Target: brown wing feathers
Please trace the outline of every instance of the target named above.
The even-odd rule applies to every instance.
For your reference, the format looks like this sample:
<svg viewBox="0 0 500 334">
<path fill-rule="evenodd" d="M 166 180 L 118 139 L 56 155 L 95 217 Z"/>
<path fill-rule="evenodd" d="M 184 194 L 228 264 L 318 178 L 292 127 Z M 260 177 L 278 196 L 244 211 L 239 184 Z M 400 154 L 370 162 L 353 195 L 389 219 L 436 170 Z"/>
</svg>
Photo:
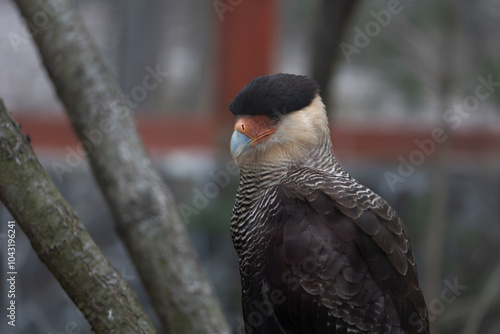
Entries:
<svg viewBox="0 0 500 334">
<path fill-rule="evenodd" d="M 270 222 L 275 230 L 267 252 L 266 268 L 271 284 L 286 291 L 287 302 L 276 308 L 277 316 L 283 323 L 314 324 L 321 331 L 335 325 L 338 331 L 349 328 L 369 332 L 374 330 L 375 323 L 400 329 L 410 333 L 427 333 L 425 304 L 419 288 L 415 264 L 404 227 L 396 213 L 378 196 L 349 178 L 338 180 L 310 170 L 301 170 L 288 178 L 294 182 L 286 182 L 276 188 L 276 195 L 282 208 L 281 213 Z"/>
</svg>

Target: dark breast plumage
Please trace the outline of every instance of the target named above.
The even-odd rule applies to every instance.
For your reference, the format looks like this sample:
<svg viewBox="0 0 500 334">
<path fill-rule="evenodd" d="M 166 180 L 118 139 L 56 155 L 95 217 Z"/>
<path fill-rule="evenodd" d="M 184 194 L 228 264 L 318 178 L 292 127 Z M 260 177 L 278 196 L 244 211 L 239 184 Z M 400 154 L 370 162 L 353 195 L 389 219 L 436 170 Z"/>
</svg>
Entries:
<svg viewBox="0 0 500 334">
<path fill-rule="evenodd" d="M 428 333 L 427 309 L 418 283 L 417 270 L 405 228 L 395 211 L 380 197 L 345 174 L 334 174 L 313 168 L 305 167 L 289 171 L 280 181 L 263 188 L 262 182 L 256 182 L 254 175 L 243 174 L 236 200 L 231 221 L 231 231 L 236 250 L 239 254 L 243 296 L 243 312 L 248 333 Z"/>
</svg>

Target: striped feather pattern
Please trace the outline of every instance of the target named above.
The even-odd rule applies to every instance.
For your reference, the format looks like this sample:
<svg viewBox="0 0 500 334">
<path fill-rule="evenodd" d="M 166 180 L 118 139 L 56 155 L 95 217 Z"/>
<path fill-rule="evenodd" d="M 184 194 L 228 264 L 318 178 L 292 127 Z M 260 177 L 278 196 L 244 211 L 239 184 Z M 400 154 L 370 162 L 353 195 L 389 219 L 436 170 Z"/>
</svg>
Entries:
<svg viewBox="0 0 500 334">
<path fill-rule="evenodd" d="M 426 305 L 419 287 L 416 267 L 405 227 L 396 212 L 379 196 L 353 179 L 338 165 L 332 152 L 331 142 L 328 137 L 300 162 L 284 161 L 278 165 L 272 163 L 240 166 L 241 177 L 231 219 L 231 233 L 235 248 L 239 256 L 242 285 L 243 312 L 248 333 L 429 333 Z"/>
</svg>

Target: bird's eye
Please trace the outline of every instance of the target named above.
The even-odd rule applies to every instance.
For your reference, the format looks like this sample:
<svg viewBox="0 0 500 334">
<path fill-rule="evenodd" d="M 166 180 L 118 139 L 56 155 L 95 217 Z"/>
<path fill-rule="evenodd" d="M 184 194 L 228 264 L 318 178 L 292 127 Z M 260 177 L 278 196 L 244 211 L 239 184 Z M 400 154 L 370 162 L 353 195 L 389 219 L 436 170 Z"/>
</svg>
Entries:
<svg viewBox="0 0 500 334">
<path fill-rule="evenodd" d="M 281 114 L 277 112 L 274 112 L 272 113 L 267 117 L 269 121 L 274 122 L 278 121 L 280 119 L 281 115 Z"/>
</svg>

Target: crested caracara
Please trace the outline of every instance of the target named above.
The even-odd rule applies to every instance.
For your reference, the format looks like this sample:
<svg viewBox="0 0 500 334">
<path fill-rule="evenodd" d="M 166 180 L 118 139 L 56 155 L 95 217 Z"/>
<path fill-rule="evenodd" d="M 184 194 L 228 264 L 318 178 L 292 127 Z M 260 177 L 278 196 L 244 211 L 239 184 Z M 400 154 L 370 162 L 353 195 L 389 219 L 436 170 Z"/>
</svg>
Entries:
<svg viewBox="0 0 500 334">
<path fill-rule="evenodd" d="M 248 83 L 230 104 L 230 110 L 237 117 L 231 141 L 231 152 L 240 169 L 240 181 L 231 218 L 231 233 L 235 249 L 238 253 L 242 287 L 242 303 L 246 333 L 429 333 L 427 310 L 419 284 L 416 265 L 405 226 L 395 211 L 379 196 L 353 179 L 337 162 L 333 153 L 328 121 L 317 83 L 307 77 L 287 74 L 261 76 Z"/>
</svg>

